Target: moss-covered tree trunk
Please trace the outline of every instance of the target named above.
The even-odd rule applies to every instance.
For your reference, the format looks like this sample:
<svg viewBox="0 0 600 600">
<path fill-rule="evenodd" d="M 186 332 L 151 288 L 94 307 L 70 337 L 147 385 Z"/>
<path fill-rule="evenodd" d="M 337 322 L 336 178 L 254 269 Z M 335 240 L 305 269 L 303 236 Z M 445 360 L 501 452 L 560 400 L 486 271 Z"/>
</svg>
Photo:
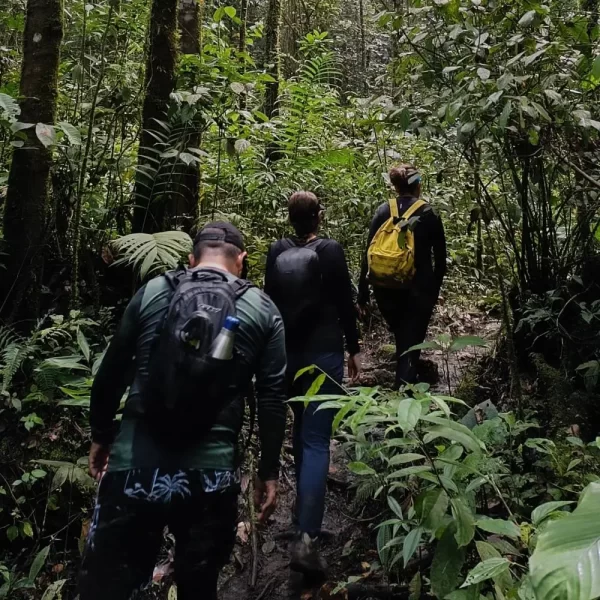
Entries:
<svg viewBox="0 0 600 600">
<path fill-rule="evenodd" d="M 277 115 L 277 101 L 279 93 L 280 73 L 280 37 L 282 13 L 282 0 L 269 0 L 268 12 L 265 27 L 265 40 L 264 67 L 274 80 L 266 84 L 265 106 L 265 114 L 270 118 Z"/>
<path fill-rule="evenodd" d="M 181 228 L 191 233 L 198 218 L 199 208 L 200 164 L 194 162 L 184 168 L 182 175 L 182 186 L 181 193 L 174 195 L 170 202 L 168 213 L 165 217 L 165 226 L 170 229 Z M 202 0 L 179 0 L 179 10 L 180 52 L 185 55 L 201 55 L 201 21 L 200 19 Z M 197 127 L 193 126 L 186 133 L 185 141 L 188 148 L 199 148 L 201 141 L 201 134 Z M 189 79 L 186 84 L 191 90 L 197 83 L 196 71 L 192 70 Z"/>
<path fill-rule="evenodd" d="M 170 97 L 176 83 L 175 68 L 178 54 L 176 41 L 178 6 L 178 0 L 153 0 L 151 9 L 148 53 L 146 62 L 145 83 L 145 95 L 142 116 L 142 128 L 138 161 L 138 170 L 134 195 L 133 232 L 154 232 L 162 230 L 166 204 L 168 199 L 153 193 L 151 169 L 154 164 L 147 158 L 155 158 L 157 141 L 152 131 L 160 131 L 160 127 L 155 121 L 165 121 Z"/>
<path fill-rule="evenodd" d="M 38 317 L 45 248 L 50 234 L 46 229 L 50 171 L 52 160 L 51 151 L 42 144 L 36 134 L 36 126 L 26 130 L 27 137 L 22 147 L 15 149 L 9 175 L 3 228 L 6 271 L 0 275 L 0 314 L 7 320 L 19 323 L 25 328 Z M 53 124 L 55 117 L 57 98 L 57 83 L 60 47 L 63 35 L 62 18 L 62 0 L 28 0 L 23 45 L 23 56 L 20 85 L 21 107 L 20 122 L 36 124 Z"/>
</svg>

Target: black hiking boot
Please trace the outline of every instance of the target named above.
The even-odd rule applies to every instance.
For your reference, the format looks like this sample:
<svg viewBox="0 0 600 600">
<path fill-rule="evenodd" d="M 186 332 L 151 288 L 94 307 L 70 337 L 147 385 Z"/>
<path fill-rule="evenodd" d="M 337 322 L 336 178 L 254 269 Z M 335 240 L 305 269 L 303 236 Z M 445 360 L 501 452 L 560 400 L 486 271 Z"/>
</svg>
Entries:
<svg viewBox="0 0 600 600">
<path fill-rule="evenodd" d="M 291 570 L 301 573 L 310 581 L 321 581 L 326 579 L 328 566 L 326 562 L 320 553 L 319 548 L 319 542 L 318 538 L 313 539 L 306 533 L 302 533 L 300 538 L 293 543 L 291 550 L 291 555 L 290 566 Z"/>
</svg>

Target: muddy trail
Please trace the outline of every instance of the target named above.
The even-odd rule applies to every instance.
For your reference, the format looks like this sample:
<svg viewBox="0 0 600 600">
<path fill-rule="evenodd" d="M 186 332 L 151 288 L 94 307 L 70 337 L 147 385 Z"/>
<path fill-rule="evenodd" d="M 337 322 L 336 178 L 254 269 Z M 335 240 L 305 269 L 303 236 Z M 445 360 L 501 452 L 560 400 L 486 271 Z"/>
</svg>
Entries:
<svg viewBox="0 0 600 600">
<path fill-rule="evenodd" d="M 220 583 L 220 600 L 344 599 L 408 597 L 392 593 L 376 567 L 378 561 L 375 526 L 381 519 L 382 506 L 374 500 L 360 505 L 354 499 L 354 476 L 346 467 L 349 460 L 340 442 L 332 441 L 322 552 L 329 566 L 329 580 L 324 584 L 310 585 L 289 570 L 292 509 L 295 497 L 294 469 L 289 435 L 282 456 L 282 470 L 278 507 L 269 524 L 263 530 L 252 532 L 248 499 L 250 494 L 247 478 L 243 480 L 243 493 L 240 503 L 240 519 L 235 549 L 230 563 L 223 572 Z M 490 350 L 470 348 L 445 357 L 433 351 L 424 351 L 420 371 L 436 392 L 448 393 L 448 386 L 454 389 L 469 366 Z M 387 344 L 389 336 L 379 321 L 367 325 L 364 348 L 364 371 L 360 384 L 386 386 L 393 382 L 394 372 L 393 346 Z M 479 335 L 491 341 L 498 330 L 498 323 L 479 313 L 462 311 L 440 307 L 430 330 L 430 340 L 443 331 L 455 337 L 461 335 Z M 347 590 L 337 591 L 338 583 L 355 582 Z"/>
</svg>

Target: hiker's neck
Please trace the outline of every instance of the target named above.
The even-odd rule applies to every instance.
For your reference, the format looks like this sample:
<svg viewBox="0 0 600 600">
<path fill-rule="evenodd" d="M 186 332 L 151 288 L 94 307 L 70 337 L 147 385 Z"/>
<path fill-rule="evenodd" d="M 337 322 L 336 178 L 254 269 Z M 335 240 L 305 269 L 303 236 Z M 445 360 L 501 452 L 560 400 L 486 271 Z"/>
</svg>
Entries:
<svg viewBox="0 0 600 600">
<path fill-rule="evenodd" d="M 220 270 L 237 276 L 237 271 L 235 265 L 231 265 L 228 261 L 223 261 L 213 259 L 209 260 L 199 261 L 193 268 L 207 268 Z"/>
</svg>

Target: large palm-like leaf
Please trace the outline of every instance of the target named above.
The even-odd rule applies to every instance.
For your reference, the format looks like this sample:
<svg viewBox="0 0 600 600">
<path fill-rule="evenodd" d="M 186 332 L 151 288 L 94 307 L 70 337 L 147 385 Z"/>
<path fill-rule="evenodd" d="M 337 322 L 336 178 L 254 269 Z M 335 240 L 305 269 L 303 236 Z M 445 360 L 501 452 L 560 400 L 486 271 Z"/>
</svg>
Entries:
<svg viewBox="0 0 600 600">
<path fill-rule="evenodd" d="M 114 241 L 113 245 L 118 254 L 118 259 L 115 264 L 127 264 L 132 265 L 142 279 L 147 277 L 176 267 L 179 263 L 192 249 L 192 240 L 188 234 L 178 231 L 169 231 L 152 234 L 138 233 L 124 236 Z"/>
<path fill-rule="evenodd" d="M 535 551 L 530 561 L 531 580 L 537 600 L 590 600 L 600 596 L 600 483 L 595 482 L 588 486 L 582 495 L 579 505 L 571 515 L 550 523 L 541 534 Z"/>
</svg>

